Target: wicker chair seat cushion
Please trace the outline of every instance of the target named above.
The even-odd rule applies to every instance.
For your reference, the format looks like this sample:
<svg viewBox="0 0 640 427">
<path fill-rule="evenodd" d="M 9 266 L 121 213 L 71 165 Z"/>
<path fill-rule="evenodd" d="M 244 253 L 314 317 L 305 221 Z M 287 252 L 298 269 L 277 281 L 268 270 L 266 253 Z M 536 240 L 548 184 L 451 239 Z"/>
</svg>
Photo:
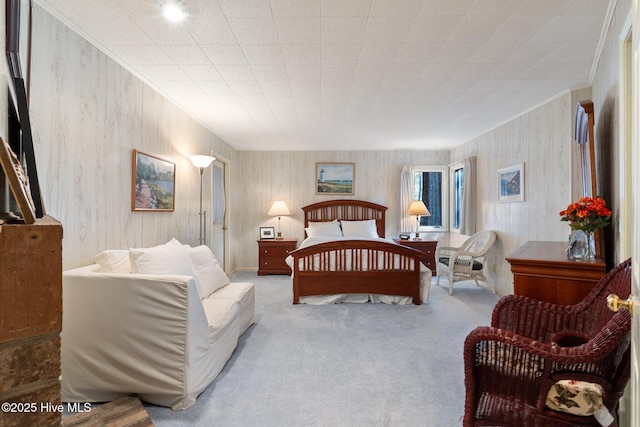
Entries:
<svg viewBox="0 0 640 427">
<path fill-rule="evenodd" d="M 482 270 L 483 266 L 483 264 L 481 262 L 475 261 L 474 260 L 472 270 L 476 270 L 477 271 Z M 449 261 L 450 261 L 449 257 L 439 257 L 439 262 L 445 265 L 449 266 Z"/>
<path fill-rule="evenodd" d="M 493 341 L 489 341 L 477 359 L 477 364 L 481 366 L 487 366 L 499 374 L 509 376 L 524 376 L 530 378 L 535 378 L 539 376 L 543 369 L 541 359 L 535 355 L 524 351 L 516 347 L 510 346 L 504 343 Z"/>
<path fill-rule="evenodd" d="M 547 395 L 545 405 L 550 409 L 579 416 L 594 416 L 599 423 L 604 426 L 608 426 L 613 422 L 613 418 L 603 403 L 603 388 L 598 384 L 584 381 L 568 380 L 560 380 L 551 387 Z"/>
</svg>

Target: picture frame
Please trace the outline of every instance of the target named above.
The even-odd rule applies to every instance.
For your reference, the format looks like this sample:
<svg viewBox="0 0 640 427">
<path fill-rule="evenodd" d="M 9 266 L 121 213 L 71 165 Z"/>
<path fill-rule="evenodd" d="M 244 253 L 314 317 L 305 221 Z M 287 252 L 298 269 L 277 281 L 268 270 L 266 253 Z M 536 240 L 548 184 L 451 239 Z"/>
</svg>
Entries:
<svg viewBox="0 0 640 427">
<path fill-rule="evenodd" d="M 32 206 L 35 210 L 35 218 L 41 218 L 45 215 L 45 211 L 37 171 L 32 132 L 29 115 L 29 77 L 31 50 L 31 19 L 32 0 L 6 0 L 5 5 L 6 31 L 5 49 L 9 74 L 8 127 L 8 143 L 11 150 L 19 159 L 28 180 L 28 189 Z"/>
<path fill-rule="evenodd" d="M 172 162 L 154 155 L 133 149 L 131 205 L 133 211 L 173 212 L 175 209 L 175 173 L 176 165 Z"/>
<path fill-rule="evenodd" d="M 324 163 L 315 163 L 315 176 L 316 194 L 321 195 L 355 195 L 355 163 L 341 163 L 328 162 Z"/>
<path fill-rule="evenodd" d="M 524 202 L 524 163 L 515 165 L 499 169 L 497 170 L 498 181 L 498 202 Z"/>
<path fill-rule="evenodd" d="M 259 227 L 259 231 L 260 239 L 275 239 L 275 227 Z"/>
<path fill-rule="evenodd" d="M 35 206 L 30 194 L 28 179 L 20 162 L 15 154 L 4 140 L 0 136 L 0 163 L 8 180 L 11 191 L 16 201 L 25 224 L 31 224 L 35 223 L 36 214 L 35 210 Z"/>
</svg>

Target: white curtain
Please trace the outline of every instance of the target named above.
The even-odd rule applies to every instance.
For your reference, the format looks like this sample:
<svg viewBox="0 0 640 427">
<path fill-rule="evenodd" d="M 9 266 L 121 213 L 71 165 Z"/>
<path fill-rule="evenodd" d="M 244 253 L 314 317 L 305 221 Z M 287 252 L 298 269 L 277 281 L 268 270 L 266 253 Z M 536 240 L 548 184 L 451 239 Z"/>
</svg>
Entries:
<svg viewBox="0 0 640 427">
<path fill-rule="evenodd" d="M 401 174 L 401 189 L 400 193 L 401 197 L 400 204 L 401 208 L 400 223 L 400 228 L 401 232 L 408 232 L 414 229 L 416 227 L 412 227 L 411 219 L 407 214 L 407 212 L 411 203 L 414 199 L 414 183 L 413 178 L 414 170 L 414 166 L 403 166 Z"/>
<path fill-rule="evenodd" d="M 462 161 L 464 173 L 464 183 L 461 207 L 461 216 L 460 233 L 464 235 L 473 235 L 476 231 L 476 156 L 472 156 L 464 159 Z"/>
</svg>

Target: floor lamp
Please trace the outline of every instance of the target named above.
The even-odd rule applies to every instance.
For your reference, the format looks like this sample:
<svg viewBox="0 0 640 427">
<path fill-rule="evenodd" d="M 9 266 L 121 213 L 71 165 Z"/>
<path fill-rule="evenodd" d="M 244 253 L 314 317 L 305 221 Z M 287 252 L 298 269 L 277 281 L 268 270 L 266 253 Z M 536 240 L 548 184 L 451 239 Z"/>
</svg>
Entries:
<svg viewBox="0 0 640 427">
<path fill-rule="evenodd" d="M 189 157 L 194 166 L 198 168 L 200 175 L 200 207 L 199 216 L 200 228 L 199 241 L 200 245 L 206 245 L 206 211 L 203 211 L 203 173 L 206 168 L 215 160 L 215 157 L 204 155 L 193 155 Z"/>
<path fill-rule="evenodd" d="M 410 215 L 416 215 L 416 232 L 414 240 L 420 240 L 419 233 L 419 220 L 420 216 L 430 216 L 430 213 L 427 208 L 423 201 L 419 200 L 414 200 L 411 204 L 409 208 L 407 213 Z"/>
</svg>

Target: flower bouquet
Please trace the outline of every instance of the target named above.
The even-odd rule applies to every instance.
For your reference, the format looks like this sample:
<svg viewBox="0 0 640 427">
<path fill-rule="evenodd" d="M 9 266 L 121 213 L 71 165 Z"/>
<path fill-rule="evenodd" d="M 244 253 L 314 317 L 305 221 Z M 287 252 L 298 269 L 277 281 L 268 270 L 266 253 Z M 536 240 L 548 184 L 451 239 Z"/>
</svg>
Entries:
<svg viewBox="0 0 640 427">
<path fill-rule="evenodd" d="M 605 201 L 599 197 L 583 197 L 577 202 L 572 203 L 564 210 L 560 211 L 561 221 L 568 222 L 572 230 L 579 230 L 585 233 L 587 242 L 585 259 L 590 260 L 595 258 L 591 244 L 593 237 L 593 233 L 599 229 L 609 224 L 611 212 L 606 206 Z"/>
</svg>

